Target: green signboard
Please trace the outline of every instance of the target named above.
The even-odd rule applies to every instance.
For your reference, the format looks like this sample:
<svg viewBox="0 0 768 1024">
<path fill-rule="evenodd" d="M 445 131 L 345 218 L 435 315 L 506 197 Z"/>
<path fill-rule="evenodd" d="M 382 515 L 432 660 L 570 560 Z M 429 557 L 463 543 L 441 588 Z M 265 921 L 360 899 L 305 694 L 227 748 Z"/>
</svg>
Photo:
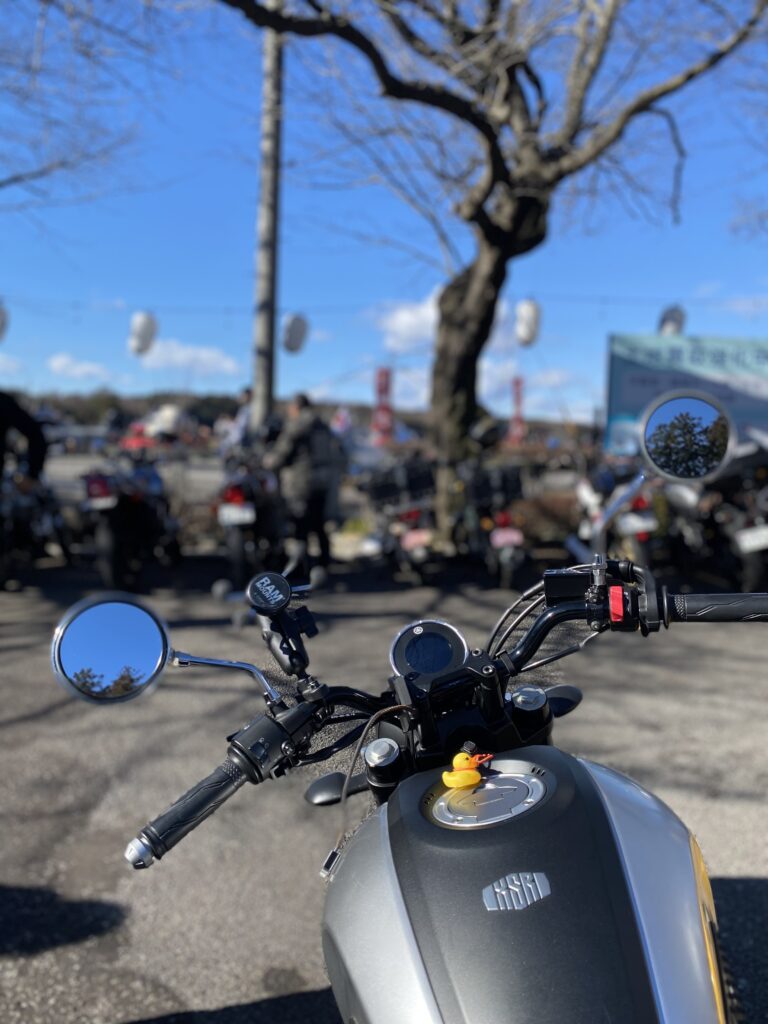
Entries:
<svg viewBox="0 0 768 1024">
<path fill-rule="evenodd" d="M 706 392 L 719 399 L 731 417 L 742 439 L 749 426 L 768 431 L 768 341 L 748 341 L 722 338 L 649 335 L 611 335 L 609 342 L 608 399 L 605 449 L 614 452 L 633 452 L 637 450 L 637 424 L 644 410 L 653 401 L 668 391 Z"/>
</svg>

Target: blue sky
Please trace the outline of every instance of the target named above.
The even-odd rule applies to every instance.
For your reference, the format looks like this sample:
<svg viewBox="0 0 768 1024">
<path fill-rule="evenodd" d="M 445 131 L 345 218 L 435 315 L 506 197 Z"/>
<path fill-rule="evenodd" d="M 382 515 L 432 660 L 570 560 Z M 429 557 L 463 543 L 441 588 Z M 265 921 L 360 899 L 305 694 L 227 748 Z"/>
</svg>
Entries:
<svg viewBox="0 0 768 1024">
<path fill-rule="evenodd" d="M 10 328 L 0 350 L 0 382 L 28 390 L 89 390 L 106 384 L 126 393 L 172 388 L 235 392 L 249 376 L 253 250 L 258 170 L 244 155 L 256 152 L 259 99 L 258 39 L 250 31 L 231 33 L 232 16 L 220 16 L 214 37 L 187 39 L 182 77 L 155 78 L 151 103 L 134 113 L 142 131 L 103 182 L 103 196 L 89 203 L 20 213 L 0 212 L 0 294 L 10 314 Z M 740 199 L 768 195 L 768 157 L 751 146 L 735 113 L 718 112 L 716 87 L 705 85 L 684 124 L 688 154 L 681 225 L 660 209 L 654 223 L 631 217 L 616 203 L 570 223 L 556 204 L 548 242 L 511 266 L 498 328 L 481 373 L 482 397 L 500 414 L 510 411 L 512 375 L 517 368 L 527 380 L 526 406 L 531 414 L 588 416 L 603 400 L 607 333 L 652 331 L 662 305 L 679 301 L 686 307 L 690 333 L 768 338 L 768 237 L 750 238 L 731 230 Z M 391 224 L 397 237 L 435 248 L 429 229 L 382 190 L 313 190 L 305 185 L 318 128 L 294 89 L 287 104 L 287 152 L 292 165 L 282 197 L 281 311 L 305 313 L 313 329 L 303 353 L 279 356 L 278 389 L 281 395 L 299 389 L 342 401 L 371 399 L 374 366 L 394 365 L 398 402 L 406 407 L 424 405 L 428 391 L 429 352 L 440 273 L 393 249 L 364 243 L 333 230 L 333 225 Z M 535 346 L 516 353 L 512 344 L 512 309 L 524 296 L 536 298 L 542 306 L 542 331 Z M 130 314 L 148 308 L 159 318 L 161 343 L 143 362 L 128 353 L 126 343 Z M 297 52 L 289 46 L 288 71 L 296 68 Z M 664 163 L 659 180 L 672 170 Z"/>
</svg>

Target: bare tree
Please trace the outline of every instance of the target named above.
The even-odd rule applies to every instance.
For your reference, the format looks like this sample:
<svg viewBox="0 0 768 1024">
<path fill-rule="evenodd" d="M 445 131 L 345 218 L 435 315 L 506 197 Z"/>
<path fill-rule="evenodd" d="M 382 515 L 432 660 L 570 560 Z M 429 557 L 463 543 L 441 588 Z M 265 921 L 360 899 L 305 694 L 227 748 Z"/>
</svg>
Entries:
<svg viewBox="0 0 768 1024">
<path fill-rule="evenodd" d="M 140 5 L 105 5 L 79 0 L 10 0 L 3 6 L 0 39 L 0 115 L 3 127 L 0 137 L 0 190 L 3 196 L 2 209 L 26 209 L 61 201 L 78 201 L 105 190 L 105 182 L 115 182 L 104 173 L 109 160 L 131 139 L 133 132 L 127 99 L 138 91 L 136 70 L 154 53 L 145 33 L 150 12 Z"/>
<path fill-rule="evenodd" d="M 673 210 L 678 208 L 685 151 L 676 98 L 687 86 L 716 69 L 765 31 L 768 0 L 698 0 L 653 4 L 623 0 L 433 0 L 286 0 L 280 9 L 250 0 L 217 0 L 240 13 L 253 24 L 311 39 L 330 36 L 363 58 L 390 110 L 377 138 L 340 124 L 348 143 L 369 148 L 375 165 L 382 138 L 398 147 L 405 138 L 420 154 L 419 169 L 400 156 L 379 168 L 410 203 L 432 221 L 447 258 L 455 258 L 448 229 L 435 215 L 433 203 L 440 193 L 452 198 L 454 213 L 469 227 L 473 242 L 472 256 L 453 273 L 441 292 L 432 387 L 433 429 L 438 449 L 448 466 L 463 457 L 468 429 L 477 414 L 476 381 L 478 359 L 489 336 L 509 263 L 545 241 L 552 198 L 571 182 L 594 195 L 605 179 L 642 195 L 647 186 L 626 158 L 628 147 L 658 140 L 647 128 L 656 123 L 665 132 L 674 157 L 670 199 Z M 424 171 L 433 177 L 433 189 L 424 188 Z"/>
</svg>

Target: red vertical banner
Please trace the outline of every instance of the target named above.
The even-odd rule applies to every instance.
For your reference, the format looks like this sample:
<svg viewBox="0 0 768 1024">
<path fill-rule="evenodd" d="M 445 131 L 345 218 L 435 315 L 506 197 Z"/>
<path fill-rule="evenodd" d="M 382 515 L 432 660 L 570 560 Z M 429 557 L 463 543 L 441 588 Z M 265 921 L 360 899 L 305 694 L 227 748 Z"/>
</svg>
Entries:
<svg viewBox="0 0 768 1024">
<path fill-rule="evenodd" d="M 392 371 L 386 367 L 381 367 L 376 370 L 375 379 L 375 404 L 371 427 L 373 444 L 379 446 L 385 446 L 391 443 L 394 431 L 394 417 L 391 405 Z"/>
<path fill-rule="evenodd" d="M 523 406 L 524 378 L 521 376 L 514 376 L 512 382 L 513 411 L 508 430 L 507 439 L 510 444 L 521 444 L 525 437 L 525 424 L 523 416 Z"/>
</svg>

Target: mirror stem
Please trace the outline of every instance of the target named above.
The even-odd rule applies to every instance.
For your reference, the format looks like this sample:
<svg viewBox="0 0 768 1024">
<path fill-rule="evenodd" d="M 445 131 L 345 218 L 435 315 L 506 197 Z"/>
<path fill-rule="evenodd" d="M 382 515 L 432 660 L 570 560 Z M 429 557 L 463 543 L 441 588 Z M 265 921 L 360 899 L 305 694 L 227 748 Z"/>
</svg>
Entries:
<svg viewBox="0 0 768 1024">
<path fill-rule="evenodd" d="M 172 651 L 172 664 L 177 667 L 203 666 L 236 669 L 244 671 L 251 675 L 257 682 L 264 698 L 269 706 L 285 707 L 282 697 L 269 682 L 260 669 L 249 663 L 234 661 L 204 658 L 177 651 Z"/>
<path fill-rule="evenodd" d="M 591 541 L 592 551 L 601 554 L 606 554 L 606 538 L 607 530 L 611 522 L 622 509 L 628 506 L 641 490 L 646 482 L 646 475 L 645 471 L 640 471 L 606 508 L 594 526 Z"/>
</svg>

